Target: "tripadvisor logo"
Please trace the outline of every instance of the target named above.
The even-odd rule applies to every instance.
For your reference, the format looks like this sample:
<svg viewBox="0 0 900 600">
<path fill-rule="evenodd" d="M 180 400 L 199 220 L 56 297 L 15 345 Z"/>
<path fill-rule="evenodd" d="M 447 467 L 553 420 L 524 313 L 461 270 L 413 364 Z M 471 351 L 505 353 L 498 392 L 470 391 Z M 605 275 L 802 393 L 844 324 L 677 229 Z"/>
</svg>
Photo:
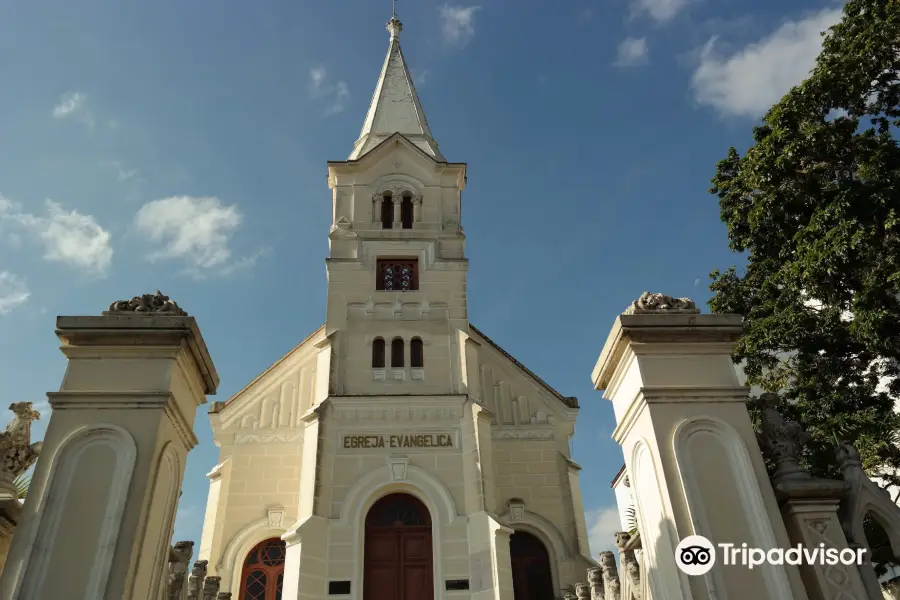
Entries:
<svg viewBox="0 0 900 600">
<path fill-rule="evenodd" d="M 684 538 L 678 545 L 675 552 L 676 565 L 686 574 L 694 576 L 703 575 L 710 571 L 719 558 L 722 565 L 731 566 L 741 566 L 751 570 L 756 567 L 764 564 L 779 565 L 811 565 L 832 566 L 840 564 L 845 565 L 863 565 L 866 549 L 846 549 L 828 548 L 823 543 L 815 547 L 804 547 L 800 545 L 786 549 L 781 548 L 763 549 L 750 547 L 746 544 L 720 543 L 715 545 L 703 536 L 694 535 Z"/>
</svg>

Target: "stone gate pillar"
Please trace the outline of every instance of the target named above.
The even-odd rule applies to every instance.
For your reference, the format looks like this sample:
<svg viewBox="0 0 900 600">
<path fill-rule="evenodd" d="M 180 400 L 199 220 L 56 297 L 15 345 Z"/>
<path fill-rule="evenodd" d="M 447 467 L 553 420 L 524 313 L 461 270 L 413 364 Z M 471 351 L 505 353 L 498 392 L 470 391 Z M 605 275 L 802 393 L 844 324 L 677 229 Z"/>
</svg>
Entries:
<svg viewBox="0 0 900 600">
<path fill-rule="evenodd" d="M 102 316 L 62 316 L 57 319 L 57 333 L 68 363 L 59 391 L 48 394 L 53 409 L 22 516 L 0 582 L 0 598 L 7 600 L 49 600 L 62 598 L 108 600 L 145 600 L 160 597 L 188 451 L 198 443 L 192 431 L 196 409 L 217 387 L 218 377 L 194 318 L 158 292 L 113 304 Z"/>
<path fill-rule="evenodd" d="M 808 600 L 796 567 L 761 566 L 754 569 L 721 567 L 722 553 L 717 550 L 718 565 L 704 575 L 688 577 L 675 564 L 675 550 L 680 540 L 690 535 L 702 535 L 714 544 L 731 543 L 766 549 L 788 548 L 790 544 L 745 405 L 749 390 L 739 384 L 730 354 L 743 326 L 738 315 L 701 315 L 692 300 L 645 293 L 617 318 L 592 375 L 595 388 L 612 402 L 617 425 L 612 437 L 622 446 L 634 496 L 650 594 L 654 600 L 736 599 Z"/>
</svg>

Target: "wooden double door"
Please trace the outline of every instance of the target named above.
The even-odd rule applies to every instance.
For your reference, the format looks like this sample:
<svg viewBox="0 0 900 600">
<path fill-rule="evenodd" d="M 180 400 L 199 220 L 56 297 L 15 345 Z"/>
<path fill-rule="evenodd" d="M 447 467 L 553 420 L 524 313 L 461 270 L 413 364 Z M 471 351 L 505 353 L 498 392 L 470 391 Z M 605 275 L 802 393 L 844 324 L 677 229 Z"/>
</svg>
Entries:
<svg viewBox="0 0 900 600">
<path fill-rule="evenodd" d="M 532 534 L 522 531 L 517 531 L 510 536 L 510 553 L 515 600 L 542 600 L 553 599 L 558 595 L 554 593 L 549 554 L 541 541 Z"/>
<path fill-rule="evenodd" d="M 368 513 L 365 526 L 364 571 L 364 600 L 433 600 L 433 553 L 431 520 L 427 509 L 418 499 L 406 494 L 391 494 L 379 500 Z"/>
</svg>

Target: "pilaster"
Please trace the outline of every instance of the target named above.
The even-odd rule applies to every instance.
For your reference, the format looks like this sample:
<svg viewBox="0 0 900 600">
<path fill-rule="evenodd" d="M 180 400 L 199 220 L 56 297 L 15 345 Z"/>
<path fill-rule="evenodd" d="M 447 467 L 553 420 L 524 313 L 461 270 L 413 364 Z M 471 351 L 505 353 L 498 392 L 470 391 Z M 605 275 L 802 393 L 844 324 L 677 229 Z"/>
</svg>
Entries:
<svg viewBox="0 0 900 600">
<path fill-rule="evenodd" d="M 799 423 L 786 420 L 778 410 L 780 399 L 776 394 L 764 393 L 755 402 L 760 411 L 761 432 L 759 439 L 763 453 L 774 465 L 772 482 L 792 545 L 812 550 L 821 548 L 831 552 L 854 553 L 845 536 L 838 514 L 841 502 L 850 492 L 851 486 L 848 482 L 813 478 L 800 464 L 803 447 L 811 438 Z M 833 565 L 819 564 L 800 564 L 799 569 L 809 600 L 831 600 L 838 597 L 844 600 L 867 600 L 868 596 L 859 567 L 838 563 Z"/>
<path fill-rule="evenodd" d="M 855 551 L 848 544 L 838 516 L 840 501 L 848 486 L 844 482 L 813 479 L 807 482 L 789 482 L 775 486 L 781 503 L 781 511 L 793 546 L 800 545 L 804 548 L 815 549 L 823 545 L 828 549 Z M 836 597 L 845 600 L 867 600 L 868 596 L 857 566 L 838 564 L 834 565 L 814 564 L 801 564 L 799 570 L 810 600 L 831 600 Z"/>
<path fill-rule="evenodd" d="M 649 592 L 655 600 L 768 598 L 807 600 L 796 566 L 763 566 L 752 569 L 714 569 L 702 576 L 688 578 L 675 564 L 677 542 L 690 535 L 702 535 L 714 544 L 731 543 L 767 549 L 788 547 L 789 541 L 745 405 L 748 390 L 739 385 L 730 354 L 743 326 L 739 315 L 702 315 L 691 300 L 646 293 L 617 318 L 592 375 L 595 386 L 613 403 L 617 426 L 613 436 L 622 446 L 637 509 L 643 551 L 647 556 Z"/>
<path fill-rule="evenodd" d="M 21 520 L 0 583 L 0 597 L 16 600 L 48 600 L 57 598 L 136 599 L 157 598 L 162 585 L 187 454 L 197 442 L 192 430 L 197 406 L 206 402 L 205 395 L 215 393 L 219 378 L 194 319 L 159 292 L 115 303 L 101 316 L 57 317 L 57 333 L 69 362 L 59 391 L 48 394 L 53 410 Z"/>
<path fill-rule="evenodd" d="M 287 600 L 320 600 L 327 597 L 327 577 L 328 519 L 313 515 L 301 520 L 281 537 L 286 543 L 286 553 L 282 599 Z"/>
<path fill-rule="evenodd" d="M 470 559 L 470 579 L 471 600 L 514 600 L 511 560 L 510 555 L 510 540 L 513 530 L 500 524 L 492 515 L 483 511 L 468 516 L 468 532 Z"/>
</svg>

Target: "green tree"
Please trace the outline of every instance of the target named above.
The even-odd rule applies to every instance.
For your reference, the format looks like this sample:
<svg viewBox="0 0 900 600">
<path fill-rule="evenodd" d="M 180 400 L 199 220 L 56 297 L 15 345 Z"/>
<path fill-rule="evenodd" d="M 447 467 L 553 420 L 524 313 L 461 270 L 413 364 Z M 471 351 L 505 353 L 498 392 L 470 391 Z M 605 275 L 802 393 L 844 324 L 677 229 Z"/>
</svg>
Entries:
<svg viewBox="0 0 900 600">
<path fill-rule="evenodd" d="M 21 500 L 25 498 L 27 494 L 30 487 L 31 481 L 31 475 L 22 475 L 14 479 L 14 484 L 16 488 L 18 499 Z"/>
<path fill-rule="evenodd" d="M 816 475 L 835 476 L 834 439 L 846 439 L 856 444 L 868 472 L 900 486 L 900 452 L 896 444 L 900 420 L 893 410 L 893 398 L 900 398 L 900 382 L 897 378 L 900 355 L 900 152 L 896 135 L 900 119 L 900 0 L 850 0 L 845 6 L 842 21 L 827 32 L 821 53 L 808 79 L 787 93 L 753 130 L 753 145 L 742 157 L 733 147 L 718 165 L 710 192 L 718 196 L 722 220 L 727 224 L 731 250 L 746 253 L 747 268 L 712 272 L 710 308 L 715 312 L 739 313 L 745 317 L 745 332 L 736 349 L 734 359 L 745 362 L 748 381 L 768 391 L 784 393 L 786 416 L 804 424 L 813 438 L 806 461 Z M 888 389 L 878 389 L 882 376 L 889 382 Z"/>
</svg>

